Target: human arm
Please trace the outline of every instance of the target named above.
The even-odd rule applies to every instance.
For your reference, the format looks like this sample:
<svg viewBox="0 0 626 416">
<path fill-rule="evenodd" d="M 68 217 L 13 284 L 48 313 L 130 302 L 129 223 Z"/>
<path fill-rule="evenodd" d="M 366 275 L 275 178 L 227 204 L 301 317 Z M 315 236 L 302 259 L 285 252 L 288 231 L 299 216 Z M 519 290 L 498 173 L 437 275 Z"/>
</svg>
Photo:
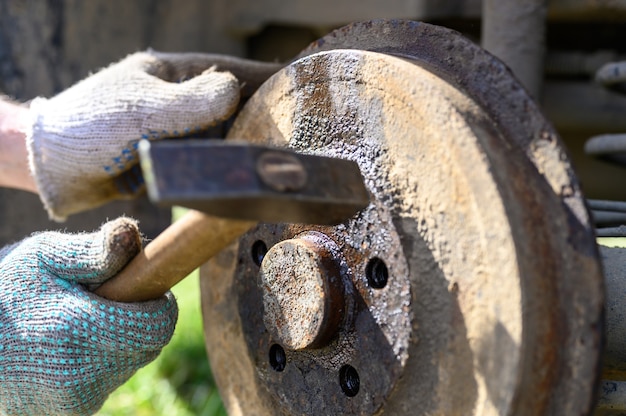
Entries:
<svg viewBox="0 0 626 416">
<path fill-rule="evenodd" d="M 63 221 L 69 215 L 96 207 L 112 200 L 133 198 L 144 189 L 141 176 L 131 172 L 138 167 L 137 146 L 140 139 L 154 140 L 196 133 L 229 117 L 235 110 L 239 101 L 240 87 L 238 81 L 231 73 L 218 71 L 212 66 L 206 67 L 185 60 L 186 54 L 174 54 L 166 62 L 151 51 L 136 53 L 90 76 L 50 99 L 39 97 L 31 101 L 29 108 L 31 123 L 26 139 L 30 166 L 41 200 L 52 219 Z"/>
<path fill-rule="evenodd" d="M 0 184 L 33 191 L 33 184 L 27 181 L 34 179 L 34 186 L 51 218 L 62 222 L 69 215 L 96 207 L 115 199 L 129 199 L 144 191 L 140 176 L 133 174 L 137 167 L 136 145 L 140 139 L 154 140 L 197 133 L 226 119 L 236 111 L 242 93 L 247 94 L 278 69 L 282 65 L 250 61 L 226 56 L 197 53 L 163 53 L 148 51 L 130 55 L 121 61 L 99 71 L 52 98 L 36 98 L 26 107 L 4 105 L 0 110 L 18 114 L 19 118 L 11 117 L 7 130 L 24 132 L 31 176 L 22 183 L 15 177 L 0 177 Z M 7 139 L 6 161 L 16 160 L 23 161 L 23 154 L 14 159 L 12 152 L 23 152 L 17 139 Z M 21 169 L 22 165 L 11 168 Z"/>
<path fill-rule="evenodd" d="M 107 224 L 97 233 L 77 236 L 58 233 L 42 233 L 0 250 L 0 414 L 90 414 L 97 410 L 110 392 L 125 381 L 138 368 L 155 358 L 171 336 L 176 318 L 176 305 L 171 293 L 155 301 L 135 303 L 114 303 L 94 295 L 91 290 L 117 273 L 139 250 L 137 225 L 125 219 L 127 230 Z M 245 86 L 223 69 L 244 78 L 248 87 L 261 82 L 280 67 L 202 54 L 164 54 L 146 52 L 132 55 L 51 99 L 36 98 L 30 106 L 6 102 L 0 103 L 0 185 L 39 193 L 51 216 L 56 219 L 103 204 L 112 199 L 131 197 L 136 193 L 124 193 L 115 188 L 115 179 L 137 165 L 133 145 L 146 134 L 151 139 L 174 136 L 219 122 L 230 114 L 238 104 L 240 88 Z M 104 168 L 111 160 L 116 163 L 113 175 Z M 37 348 L 49 341 L 57 347 L 42 350 Z M 100 364 L 86 367 L 81 364 L 96 358 Z M 87 344 L 90 348 L 77 350 L 77 345 Z M 118 168 L 115 156 L 123 155 Z"/>
<path fill-rule="evenodd" d="M 176 302 L 171 293 L 150 302 L 134 303 L 111 302 L 92 294 L 90 290 L 119 272 L 141 249 L 142 241 L 136 223 L 127 217 L 105 224 L 97 233 L 87 234 L 40 233 L 0 250 L 0 415 L 91 415 L 100 408 L 110 393 L 127 380 L 138 369 L 154 359 L 171 338 L 177 318 Z M 38 193 L 35 182 L 30 173 L 26 140 L 30 114 L 27 106 L 0 99 L 0 185 Z"/>
<path fill-rule="evenodd" d="M 155 358 L 171 337 L 176 319 L 176 303 L 171 293 L 150 302 L 117 303 L 98 297 L 91 292 L 102 282 L 117 274 L 142 246 L 134 221 L 123 219 L 105 225 L 99 232 L 91 234 L 40 233 L 0 250 L 0 414 L 12 415 L 35 414 L 91 414 L 99 408 L 110 392 L 128 379 L 137 369 Z M 144 52 L 136 54 L 93 75 L 53 98 L 37 98 L 28 106 L 4 99 L 0 104 L 0 185 L 39 193 L 52 218 L 58 219 L 103 204 L 112 199 L 131 197 L 136 193 L 124 193 L 115 188 L 115 179 L 137 165 L 133 145 L 146 134 L 151 139 L 173 136 L 217 123 L 230 115 L 238 104 L 241 85 L 228 70 L 228 62 L 202 54 L 162 54 Z M 119 155 L 123 156 L 113 175 L 103 168 Z"/>
<path fill-rule="evenodd" d="M 174 137 L 201 130 L 225 119 L 233 113 L 239 100 L 240 87 L 236 78 L 229 72 L 219 72 L 208 62 L 185 60 L 186 54 L 173 54 L 164 56 L 168 61 L 157 58 L 155 52 L 142 52 L 133 54 L 85 79 L 50 99 L 36 97 L 28 106 L 4 99 L 0 100 L 0 186 L 21 189 L 38 194 L 52 219 L 63 221 L 68 215 L 94 208 L 112 200 L 132 198 L 143 191 L 143 184 L 135 181 L 141 177 L 127 173 L 137 168 L 136 144 L 141 138 L 156 139 Z"/>
<path fill-rule="evenodd" d="M 28 130 L 29 120 L 29 111 L 27 106 L 9 100 L 0 96 L 0 186 L 5 187 L 19 189 L 35 193 L 37 193 L 35 181 L 29 170 L 28 161 L 28 153 L 26 143 L 26 135 Z"/>
</svg>

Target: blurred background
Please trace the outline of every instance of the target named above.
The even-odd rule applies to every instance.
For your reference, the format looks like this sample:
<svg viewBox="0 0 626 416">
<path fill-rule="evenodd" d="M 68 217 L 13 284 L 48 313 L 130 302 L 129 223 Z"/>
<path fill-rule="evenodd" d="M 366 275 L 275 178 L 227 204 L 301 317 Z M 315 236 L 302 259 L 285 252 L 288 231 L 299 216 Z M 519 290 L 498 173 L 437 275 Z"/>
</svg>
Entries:
<svg viewBox="0 0 626 416">
<path fill-rule="evenodd" d="M 596 70 L 607 62 L 624 60 L 626 56 L 626 0 L 524 0 L 509 2 L 490 0 L 295 0 L 287 2 L 275 0 L 139 0 L 128 2 L 121 0 L 0 0 L 0 92 L 23 101 L 39 96 L 52 96 L 93 72 L 134 52 L 148 48 L 166 51 L 199 51 L 226 54 L 269 61 L 288 61 L 310 43 L 333 29 L 355 21 L 379 18 L 402 18 L 429 22 L 455 29 L 482 45 L 508 63 L 541 104 L 548 119 L 554 123 L 570 151 L 587 197 L 601 199 L 626 199 L 626 191 L 614 178 L 623 173 L 621 169 L 585 156 L 582 151 L 583 143 L 592 135 L 626 132 L 626 97 L 595 83 L 593 77 Z M 113 204 L 98 210 L 74 216 L 62 225 L 49 222 L 36 197 L 13 190 L 0 190 L 0 216 L 4 219 L 0 232 L 0 243 L 20 238 L 31 231 L 56 228 L 84 230 L 96 228 L 103 220 L 123 213 L 139 218 L 144 232 L 152 238 L 170 222 L 170 212 L 152 207 L 145 199 Z"/>
<path fill-rule="evenodd" d="M 488 49 L 508 63 L 540 104 L 561 135 L 570 153 L 587 198 L 626 200 L 626 187 L 621 186 L 624 170 L 586 156 L 583 151 L 584 142 L 593 135 L 626 132 L 626 96 L 594 82 L 594 74 L 604 63 L 626 60 L 626 0 L 568 0 L 499 2 L 495 0 L 290 0 L 134 0 L 0 0 L 0 92 L 22 101 L 27 101 L 37 96 L 52 96 L 93 72 L 136 51 L 152 48 L 164 51 L 194 51 L 219 53 L 270 61 L 288 61 L 311 42 L 332 30 L 350 22 L 378 18 L 399 18 L 424 21 L 455 29 Z M 142 370 L 110 399 L 100 415 L 225 415 L 213 382 L 204 350 L 197 273 L 176 288 L 181 314 L 175 338 L 156 362 Z M 49 221 L 37 197 L 19 191 L 2 189 L 0 193 L 0 245 L 19 239 L 34 231 L 48 229 L 93 230 L 106 220 L 124 214 L 138 218 L 143 232 L 152 239 L 171 222 L 171 210 L 152 206 L 146 198 L 112 204 L 97 210 L 71 217 L 67 223 L 57 224 Z"/>
</svg>

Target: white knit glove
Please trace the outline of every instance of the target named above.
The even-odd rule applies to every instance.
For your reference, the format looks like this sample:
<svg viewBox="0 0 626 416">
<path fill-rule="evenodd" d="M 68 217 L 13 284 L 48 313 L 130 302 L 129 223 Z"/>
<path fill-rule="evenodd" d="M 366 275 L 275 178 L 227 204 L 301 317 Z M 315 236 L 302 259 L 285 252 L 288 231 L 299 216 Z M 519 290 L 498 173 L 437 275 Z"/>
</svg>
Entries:
<svg viewBox="0 0 626 416">
<path fill-rule="evenodd" d="M 210 67 L 210 59 L 203 60 L 201 54 L 166 54 L 149 51 L 133 54 L 89 77 L 51 99 L 37 98 L 31 103 L 32 129 L 28 134 L 29 160 L 43 203 L 51 218 L 62 222 L 68 215 L 99 206 L 111 200 L 129 198 L 143 190 L 143 183 L 136 182 L 138 177 L 128 173 L 136 169 L 138 160 L 136 149 L 138 141 L 143 138 L 152 139 L 183 135 L 199 131 L 226 119 L 234 112 L 239 102 L 240 88 L 237 80 L 230 72 L 220 72 Z"/>
</svg>

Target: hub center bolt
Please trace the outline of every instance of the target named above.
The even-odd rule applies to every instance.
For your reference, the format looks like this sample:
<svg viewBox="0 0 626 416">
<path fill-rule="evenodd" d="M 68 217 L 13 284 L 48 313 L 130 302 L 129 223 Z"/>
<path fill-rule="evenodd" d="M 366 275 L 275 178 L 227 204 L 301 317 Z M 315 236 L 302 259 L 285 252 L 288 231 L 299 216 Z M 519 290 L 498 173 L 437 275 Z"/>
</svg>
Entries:
<svg viewBox="0 0 626 416">
<path fill-rule="evenodd" d="M 339 249 L 331 239 L 319 233 L 311 233 L 293 239 L 281 241 L 269 249 L 262 262 L 260 271 L 264 310 L 264 324 L 273 337 L 287 349 L 298 350 L 323 347 L 329 343 L 337 332 L 342 321 L 345 309 L 344 288 L 338 259 Z"/>
</svg>

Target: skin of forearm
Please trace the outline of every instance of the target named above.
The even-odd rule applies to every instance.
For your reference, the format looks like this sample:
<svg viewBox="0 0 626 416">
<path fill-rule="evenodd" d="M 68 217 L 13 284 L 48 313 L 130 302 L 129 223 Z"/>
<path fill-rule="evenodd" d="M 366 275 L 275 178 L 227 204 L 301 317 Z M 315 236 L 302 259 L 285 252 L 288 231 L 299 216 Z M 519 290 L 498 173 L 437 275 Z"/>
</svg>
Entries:
<svg viewBox="0 0 626 416">
<path fill-rule="evenodd" d="M 29 120 L 29 110 L 25 105 L 14 102 L 0 96 L 0 186 L 22 190 L 37 193 L 37 188 L 34 179 L 31 174 L 28 163 L 28 154 L 26 144 L 26 138 Z"/>
</svg>

